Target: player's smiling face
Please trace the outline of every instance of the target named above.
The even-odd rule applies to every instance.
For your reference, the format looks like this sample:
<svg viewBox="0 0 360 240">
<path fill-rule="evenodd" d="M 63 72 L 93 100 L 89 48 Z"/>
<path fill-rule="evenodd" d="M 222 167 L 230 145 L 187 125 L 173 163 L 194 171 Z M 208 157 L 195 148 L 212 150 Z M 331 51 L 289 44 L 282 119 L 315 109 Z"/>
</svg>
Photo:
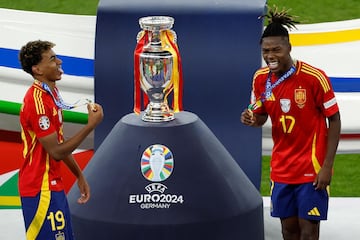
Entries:
<svg viewBox="0 0 360 240">
<path fill-rule="evenodd" d="M 272 72 L 279 76 L 280 76 L 288 70 L 289 70 L 292 64 L 292 60 L 290 55 L 291 47 L 287 37 L 279 36 L 271 36 L 267 37 L 263 37 L 261 45 L 263 58 L 270 70 Z"/>
<path fill-rule="evenodd" d="M 54 82 L 61 79 L 61 74 L 62 76 L 63 71 L 61 67 L 62 62 L 56 55 L 52 49 L 49 49 L 49 50 L 42 53 L 42 60 L 35 66 L 37 77 L 42 78 L 38 80 L 45 81 L 47 81 Z"/>
</svg>

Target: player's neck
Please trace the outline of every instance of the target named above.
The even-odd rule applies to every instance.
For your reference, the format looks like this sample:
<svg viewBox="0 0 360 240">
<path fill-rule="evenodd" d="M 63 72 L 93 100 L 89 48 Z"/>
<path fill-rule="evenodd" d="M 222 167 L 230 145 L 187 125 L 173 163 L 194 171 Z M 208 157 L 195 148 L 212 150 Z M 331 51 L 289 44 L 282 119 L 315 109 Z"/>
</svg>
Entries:
<svg viewBox="0 0 360 240">
<path fill-rule="evenodd" d="M 50 90 L 53 91 L 56 85 L 56 82 L 54 81 L 50 81 L 46 79 L 40 78 L 35 78 L 35 81 L 38 82 L 44 83 L 50 87 L 48 88 L 52 89 Z"/>
<path fill-rule="evenodd" d="M 289 71 L 291 67 L 295 66 L 296 68 L 296 60 L 290 59 L 286 65 L 284 66 L 283 70 L 276 73 L 275 74 L 277 78 L 278 78 L 282 77 L 285 73 Z"/>
</svg>

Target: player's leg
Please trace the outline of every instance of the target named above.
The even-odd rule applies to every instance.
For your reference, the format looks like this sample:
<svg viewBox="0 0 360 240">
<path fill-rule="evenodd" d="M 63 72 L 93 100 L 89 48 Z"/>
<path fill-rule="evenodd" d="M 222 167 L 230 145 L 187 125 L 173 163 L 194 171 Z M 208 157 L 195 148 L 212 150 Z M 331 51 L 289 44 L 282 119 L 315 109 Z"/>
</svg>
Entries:
<svg viewBox="0 0 360 240">
<path fill-rule="evenodd" d="M 300 231 L 299 220 L 297 216 L 292 216 L 294 217 L 282 218 L 281 219 L 281 223 L 283 239 L 286 240 L 300 240 Z"/>
<path fill-rule="evenodd" d="M 28 234 L 28 232 L 27 234 L 30 225 L 33 220 L 34 217 L 37 209 L 39 198 L 39 196 L 34 196 L 36 197 L 22 197 L 20 198 L 21 200 L 22 211 L 24 223 L 26 239 L 29 239 Z M 35 233 L 36 235 L 38 234 L 36 233 Z"/>
<path fill-rule="evenodd" d="M 301 240 L 318 240 L 319 238 L 320 221 L 311 220 L 301 219 L 300 217 L 299 222 L 299 223 L 301 231 Z"/>
<path fill-rule="evenodd" d="M 60 192 L 41 191 L 36 197 L 22 197 L 21 200 L 27 239 L 35 240 L 65 239 L 68 240 L 73 240 L 73 235 L 68 204 L 64 191 Z"/>
<path fill-rule="evenodd" d="M 39 237 L 41 236 L 43 240 L 54 239 L 61 239 L 72 240 L 74 239 L 71 221 L 70 216 L 70 212 L 65 192 L 62 191 L 58 192 L 51 192 L 51 201 L 44 224 L 48 226 L 47 232 L 43 236 L 41 231 Z"/>
<path fill-rule="evenodd" d="M 301 232 L 301 239 L 308 240 L 319 239 L 320 220 L 327 220 L 328 207 L 329 195 L 327 190 L 315 190 L 315 189 L 312 183 L 307 183 L 299 186 L 297 193 L 297 201 L 299 204 L 299 221 Z"/>
<path fill-rule="evenodd" d="M 300 231 L 297 213 L 298 213 L 298 210 L 296 202 L 296 192 L 295 192 L 297 185 L 293 185 L 273 182 L 271 189 L 271 216 L 281 218 L 282 235 L 285 240 L 299 240 L 300 235 Z"/>
</svg>

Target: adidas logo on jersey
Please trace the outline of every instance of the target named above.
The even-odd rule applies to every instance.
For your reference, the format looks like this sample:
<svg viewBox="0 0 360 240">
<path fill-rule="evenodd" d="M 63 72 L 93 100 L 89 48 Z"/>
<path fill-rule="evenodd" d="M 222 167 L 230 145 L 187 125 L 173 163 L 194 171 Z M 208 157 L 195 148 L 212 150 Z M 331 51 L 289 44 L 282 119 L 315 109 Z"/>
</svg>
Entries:
<svg viewBox="0 0 360 240">
<path fill-rule="evenodd" d="M 308 214 L 310 216 L 320 216 L 320 213 L 317 207 L 315 207 L 309 211 Z"/>
</svg>

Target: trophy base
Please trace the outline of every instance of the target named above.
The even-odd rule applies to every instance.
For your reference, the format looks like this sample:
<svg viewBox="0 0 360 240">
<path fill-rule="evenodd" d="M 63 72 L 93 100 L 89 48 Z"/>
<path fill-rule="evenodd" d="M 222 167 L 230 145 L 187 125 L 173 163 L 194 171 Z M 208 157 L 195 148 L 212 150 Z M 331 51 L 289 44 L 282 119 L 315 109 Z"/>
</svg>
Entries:
<svg viewBox="0 0 360 240">
<path fill-rule="evenodd" d="M 147 106 L 142 117 L 142 120 L 148 122 L 167 122 L 175 119 L 174 114 L 174 112 L 170 109 L 168 105 L 164 103 L 158 103 L 150 102 Z"/>
<path fill-rule="evenodd" d="M 148 122 L 167 122 L 175 119 L 174 114 L 173 112 L 156 112 L 152 111 L 150 112 L 145 111 L 142 117 L 142 120 Z"/>
</svg>

